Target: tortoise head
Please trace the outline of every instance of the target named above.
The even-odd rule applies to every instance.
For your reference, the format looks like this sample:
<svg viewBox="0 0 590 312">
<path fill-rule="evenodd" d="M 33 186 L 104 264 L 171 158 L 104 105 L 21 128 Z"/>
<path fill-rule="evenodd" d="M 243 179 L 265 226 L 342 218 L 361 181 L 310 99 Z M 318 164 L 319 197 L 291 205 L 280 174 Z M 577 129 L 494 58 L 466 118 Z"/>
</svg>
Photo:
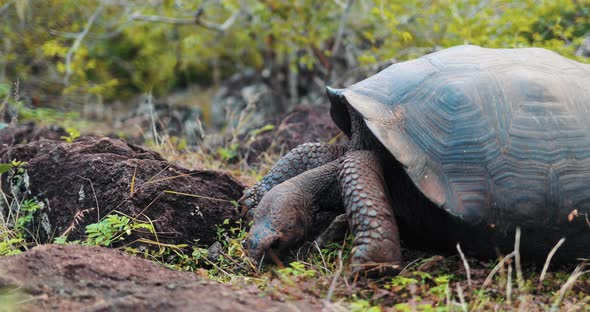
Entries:
<svg viewBox="0 0 590 312">
<path fill-rule="evenodd" d="M 311 210 L 311 201 L 305 193 L 300 192 L 296 186 L 288 181 L 274 187 L 263 197 L 258 206 L 254 211 L 254 218 L 252 227 L 247 240 L 246 245 L 250 257 L 256 261 L 260 261 L 267 251 L 271 250 L 279 254 L 284 252 L 293 247 L 300 245 L 304 240 L 310 231 L 312 221 Z"/>
</svg>

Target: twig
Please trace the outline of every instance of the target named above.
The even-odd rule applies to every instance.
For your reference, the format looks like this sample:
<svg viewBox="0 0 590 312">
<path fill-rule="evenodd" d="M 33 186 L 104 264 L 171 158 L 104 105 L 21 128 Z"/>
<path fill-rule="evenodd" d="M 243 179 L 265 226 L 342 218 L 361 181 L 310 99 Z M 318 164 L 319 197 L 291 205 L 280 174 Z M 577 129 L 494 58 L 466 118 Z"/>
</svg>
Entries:
<svg viewBox="0 0 590 312">
<path fill-rule="evenodd" d="M 492 270 L 486 278 L 482 286 L 482 291 L 483 289 L 483 288 L 488 286 L 491 282 L 493 277 L 504 264 L 507 261 L 511 258 L 515 256 L 515 252 L 513 250 L 513 252 L 509 254 L 499 261 L 499 262 Z"/>
<path fill-rule="evenodd" d="M 461 257 L 464 267 L 466 271 L 468 283 L 469 288 L 473 287 L 472 286 L 471 276 L 470 267 L 466 258 L 463 252 L 462 251 L 459 243 L 457 243 L 456 247 Z"/>
<path fill-rule="evenodd" d="M 132 24 L 132 22 L 125 22 L 117 29 L 107 33 L 102 34 L 90 35 L 86 36 L 93 39 L 98 39 L 102 40 L 115 38 L 116 37 L 123 33 L 124 30 Z M 82 34 L 80 33 L 75 33 L 65 32 L 53 29 L 50 29 L 48 33 L 52 35 L 70 39 L 75 39 Z"/>
<path fill-rule="evenodd" d="M 132 20 L 139 20 L 149 22 L 154 22 L 172 24 L 180 25 L 187 24 L 195 24 L 196 20 L 193 18 L 177 18 L 161 16 L 149 15 L 144 15 L 136 13 L 135 13 L 130 16 L 131 21 Z"/>
<path fill-rule="evenodd" d="M 342 252 L 343 251 L 339 251 L 338 261 L 338 268 L 335 274 L 334 275 L 330 285 L 326 299 L 326 301 L 330 302 L 332 297 L 335 290 L 336 284 L 339 277 L 342 273 L 343 269 Z"/>
<path fill-rule="evenodd" d="M 256 269 L 255 265 L 252 269 L 249 269 L 243 265 L 239 263 L 230 256 L 222 251 L 221 250 L 218 252 L 237 266 L 244 270 L 248 272 L 253 271 L 257 276 L 260 272 Z"/>
<path fill-rule="evenodd" d="M 221 24 L 212 23 L 202 19 L 201 17 L 203 13 L 204 9 L 200 6 L 194 13 L 192 18 L 178 18 L 162 16 L 152 15 L 144 15 L 137 13 L 132 14 L 130 17 L 131 20 L 138 20 L 150 22 L 167 23 L 167 24 L 186 25 L 193 24 L 204 27 L 204 28 L 220 32 L 224 32 L 230 28 L 235 22 L 242 12 L 244 11 L 245 1 L 240 1 L 240 8 L 233 13 L 228 19 Z"/>
<path fill-rule="evenodd" d="M 341 15 L 338 31 L 331 51 L 331 55 L 332 61 L 335 57 L 341 45 L 342 39 L 344 32 L 344 27 L 345 29 L 347 19 L 354 0 L 348 0 L 343 10 L 342 17 Z M 327 77 L 331 82 L 333 79 L 333 67 L 330 63 L 329 72 Z"/>
<path fill-rule="evenodd" d="M 104 1 L 101 1 L 99 5 L 93 14 L 88 21 L 83 31 L 79 35 L 74 42 L 72 46 L 68 51 L 65 62 L 66 72 L 64 79 L 64 84 L 69 86 L 69 79 L 72 73 L 71 63 L 73 55 L 78 49 L 81 43 L 88 33 L 93 24 L 104 8 Z"/>
<path fill-rule="evenodd" d="M 348 0 L 341 16 L 338 31 L 331 52 L 331 56 L 334 57 L 338 51 L 339 47 L 340 47 L 342 38 L 344 33 L 344 30 L 348 16 L 354 0 Z"/>
<path fill-rule="evenodd" d="M 0 16 L 1 16 L 7 11 L 10 6 L 16 2 L 16 0 L 11 0 L 9 1 L 0 7 Z"/>
<path fill-rule="evenodd" d="M 554 255 L 560 247 L 565 241 L 565 238 L 561 238 L 558 242 L 552 249 L 549 253 L 548 255 L 541 274 L 539 282 L 541 283 L 544 279 L 549 266 L 551 260 Z"/>
<path fill-rule="evenodd" d="M 522 270 L 521 261 L 520 249 L 521 233 L 521 229 L 522 228 L 518 227 L 516 228 L 515 241 L 515 265 L 517 281 L 518 287 L 520 291 L 524 287 Z"/>
<path fill-rule="evenodd" d="M 507 303 L 511 303 L 512 291 L 512 266 L 510 263 L 508 266 L 507 278 L 506 287 L 506 301 Z"/>
<path fill-rule="evenodd" d="M 467 312 L 468 310 L 468 306 L 465 300 L 465 296 L 464 295 L 463 290 L 459 283 L 456 284 L 457 292 L 460 302 L 460 304 L 462 311 Z"/>
<path fill-rule="evenodd" d="M 322 261 L 324 268 L 324 269 L 326 272 L 330 272 L 330 271 L 327 267 L 327 262 L 326 264 L 325 258 L 317 241 L 314 241 L 312 244 L 314 245 L 318 252 Z"/>
<path fill-rule="evenodd" d="M 77 176 L 80 178 L 89 182 L 92 190 L 95 201 L 97 212 L 97 222 L 101 219 L 100 214 L 100 209 L 97 197 L 92 181 L 88 178 L 80 176 Z"/>
<path fill-rule="evenodd" d="M 590 271 L 582 271 L 585 265 L 584 262 L 576 267 L 564 285 L 560 288 L 558 297 L 553 304 L 550 310 L 551 312 L 558 311 L 559 311 L 559 306 L 562 302 L 567 292 L 569 291 L 576 281 L 580 276 L 590 272 Z"/>
<path fill-rule="evenodd" d="M 422 258 L 417 258 L 409 263 L 400 271 L 398 275 L 402 275 L 413 265 L 418 262 L 422 260 L 427 260 Z"/>
<path fill-rule="evenodd" d="M 213 201 L 218 201 L 223 202 L 234 203 L 234 201 L 230 200 L 215 198 L 201 195 L 186 193 L 169 190 L 165 190 L 162 192 L 169 194 L 179 195 L 183 196 L 187 196 L 197 198 L 205 199 Z"/>
</svg>

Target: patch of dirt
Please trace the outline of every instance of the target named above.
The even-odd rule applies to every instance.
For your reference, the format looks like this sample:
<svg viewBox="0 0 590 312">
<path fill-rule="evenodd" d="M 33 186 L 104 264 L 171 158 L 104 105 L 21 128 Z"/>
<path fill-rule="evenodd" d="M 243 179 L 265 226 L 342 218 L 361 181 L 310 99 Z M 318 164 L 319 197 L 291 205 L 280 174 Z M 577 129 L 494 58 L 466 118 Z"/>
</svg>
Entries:
<svg viewBox="0 0 590 312">
<path fill-rule="evenodd" d="M 27 295 L 26 304 L 17 307 L 25 311 L 195 311 L 317 311 L 322 308 L 319 303 L 301 301 L 284 303 L 271 300 L 268 296 L 261 296 L 256 288 L 237 290 L 215 282 L 201 279 L 194 273 L 175 271 L 160 266 L 147 260 L 128 255 L 121 251 L 105 248 L 76 245 L 42 245 L 20 255 L 0 258 L 0 289 L 19 289 Z"/>
<path fill-rule="evenodd" d="M 56 237 L 67 234 L 69 240 L 83 239 L 85 226 L 98 221 L 110 212 L 116 211 L 140 220 L 153 223 L 157 232 L 157 240 L 166 243 L 188 243 L 198 239 L 200 243 L 212 244 L 216 237 L 216 225 L 222 224 L 225 219 L 232 221 L 239 219 L 234 201 L 240 197 L 244 186 L 234 178 L 223 172 L 207 170 L 189 170 L 167 162 L 158 154 L 119 139 L 84 137 L 72 143 L 44 140 L 14 146 L 0 153 L 0 161 L 5 162 L 15 159 L 28 162 L 25 174 L 12 169 L 11 174 L 3 175 L 2 188 L 5 194 L 16 196 L 18 200 L 33 198 L 43 206 L 29 227 L 30 232 L 41 238 L 42 242 L 50 242 Z M 152 234 L 146 233 L 139 236 L 155 240 Z M 16 209 L 13 204 L 9 209 Z"/>
<path fill-rule="evenodd" d="M 277 153 L 285 153 L 299 145 L 308 142 L 328 142 L 338 136 L 341 132 L 331 119 L 328 105 L 316 106 L 307 106 L 303 105 L 295 108 L 288 113 L 280 116 L 263 124 L 257 129 L 253 129 L 246 135 L 242 137 L 240 147 L 240 154 L 250 163 L 256 162 L 260 154 L 264 152 Z M 347 140 L 346 136 L 342 134 L 334 143 L 341 144 Z M 272 125 L 274 129 L 267 131 L 258 130 L 266 125 Z"/>
<path fill-rule="evenodd" d="M 59 140 L 63 136 L 68 136 L 68 133 L 63 128 L 55 126 L 53 127 L 38 127 L 32 122 L 21 125 L 4 127 L 0 132 L 0 151 L 2 151 L 13 145 L 36 141 L 44 139 L 55 140 Z"/>
</svg>

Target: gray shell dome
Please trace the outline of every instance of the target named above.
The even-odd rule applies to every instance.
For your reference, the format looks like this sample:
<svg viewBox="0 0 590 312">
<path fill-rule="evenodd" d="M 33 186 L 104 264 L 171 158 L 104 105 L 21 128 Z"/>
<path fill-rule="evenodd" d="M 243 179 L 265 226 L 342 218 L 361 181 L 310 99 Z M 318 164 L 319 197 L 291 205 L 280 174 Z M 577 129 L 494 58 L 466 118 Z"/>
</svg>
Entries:
<svg viewBox="0 0 590 312">
<path fill-rule="evenodd" d="M 559 227 L 568 222 L 568 216 L 574 209 L 590 214 L 590 105 L 590 65 L 579 63 L 543 49 L 488 49 L 475 46 L 459 46 L 430 54 L 414 60 L 395 64 L 377 74 L 346 89 L 341 93 L 347 102 L 363 116 L 368 127 L 402 165 L 413 182 L 432 202 L 465 221 L 471 223 L 483 222 L 504 227 L 529 224 L 546 227 Z M 339 127 L 347 132 L 345 109 L 333 107 L 332 114 Z"/>
</svg>

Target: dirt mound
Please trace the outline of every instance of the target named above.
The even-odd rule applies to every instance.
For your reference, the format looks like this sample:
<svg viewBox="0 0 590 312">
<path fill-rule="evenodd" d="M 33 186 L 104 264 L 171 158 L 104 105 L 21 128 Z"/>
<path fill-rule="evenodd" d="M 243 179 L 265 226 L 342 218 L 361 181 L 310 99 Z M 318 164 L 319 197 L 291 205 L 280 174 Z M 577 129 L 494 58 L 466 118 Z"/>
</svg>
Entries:
<svg viewBox="0 0 590 312">
<path fill-rule="evenodd" d="M 320 310 L 322 306 L 299 302 L 284 303 L 273 301 L 267 297 L 260 297 L 256 288 L 245 290 L 234 290 L 227 286 L 211 281 L 203 280 L 193 273 L 174 271 L 160 266 L 147 260 L 131 256 L 117 250 L 77 245 L 43 245 L 19 255 L 0 258 L 0 289 L 21 289 L 26 304 L 17 308 L 27 311 L 46 311 L 50 310 L 67 311 L 197 311 L 305 311 Z"/>
<path fill-rule="evenodd" d="M 5 150 L 8 146 L 36 141 L 43 139 L 58 140 L 63 136 L 68 136 L 68 133 L 62 127 L 38 127 L 32 122 L 21 125 L 13 126 L 8 126 L 0 130 L 0 151 Z"/>
<path fill-rule="evenodd" d="M 146 232 L 142 237 L 166 243 L 188 243 L 195 240 L 207 244 L 212 243 L 216 236 L 216 225 L 222 224 L 225 219 L 237 220 L 237 213 L 234 201 L 240 197 L 243 185 L 227 174 L 217 171 L 185 169 L 166 162 L 158 154 L 118 139 L 85 137 L 72 143 L 44 140 L 14 146 L 0 153 L 0 160 L 4 163 L 15 159 L 28 162 L 24 171 L 14 169 L 8 174 L 3 175 L 2 186 L 4 193 L 17 197 L 8 208 L 0 208 L 0 212 L 7 214 L 6 209 L 15 211 L 17 202 L 27 199 L 33 199 L 41 205 L 28 229 L 32 233 L 36 233 L 42 242 L 51 242 L 55 237 L 67 235 L 70 240 L 83 238 L 86 225 L 97 222 L 111 212 L 116 211 L 142 221 L 153 223 L 158 237 Z"/>
<path fill-rule="evenodd" d="M 303 105 L 295 108 L 291 111 L 272 120 L 270 120 L 259 128 L 251 130 L 248 134 L 242 138 L 240 148 L 240 154 L 250 163 L 255 162 L 260 154 L 264 152 L 268 152 L 277 153 L 281 152 L 285 153 L 299 145 L 308 142 L 328 142 L 337 137 L 341 132 L 331 119 L 329 111 L 329 106 L 325 105 L 319 106 L 307 106 Z M 335 143 L 341 143 L 347 139 L 343 134 Z M 272 130 L 265 131 L 265 125 L 272 125 L 272 127 L 266 127 Z"/>
</svg>

